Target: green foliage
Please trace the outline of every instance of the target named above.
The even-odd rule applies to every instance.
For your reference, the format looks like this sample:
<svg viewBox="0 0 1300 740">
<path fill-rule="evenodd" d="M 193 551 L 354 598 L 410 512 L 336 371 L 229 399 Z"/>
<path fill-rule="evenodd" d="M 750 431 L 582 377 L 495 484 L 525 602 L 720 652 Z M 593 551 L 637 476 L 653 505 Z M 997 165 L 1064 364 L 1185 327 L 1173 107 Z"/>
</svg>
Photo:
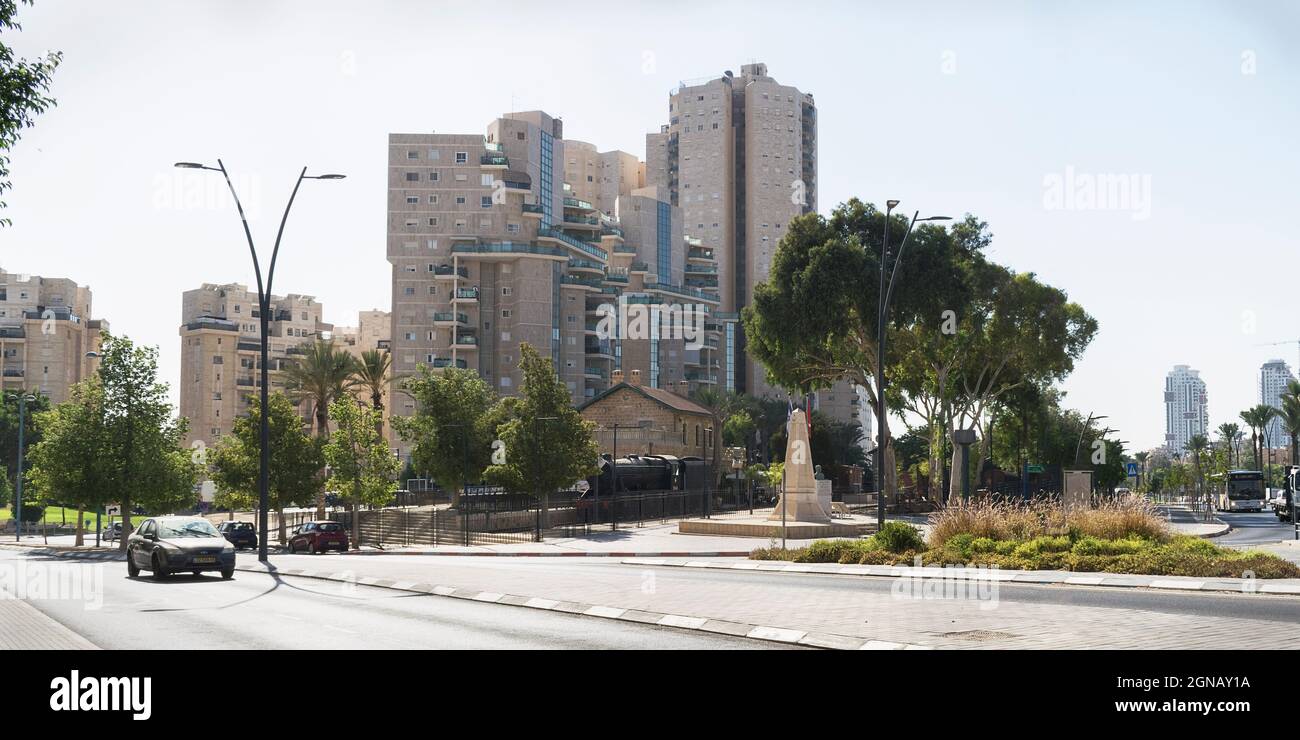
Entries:
<svg viewBox="0 0 1300 740">
<path fill-rule="evenodd" d="M 568 390 L 556 374 L 551 360 L 543 357 L 526 342 L 520 345 L 521 356 L 520 367 L 524 375 L 519 397 L 504 401 L 495 415 L 497 435 L 504 447 L 486 472 L 486 478 L 511 490 L 531 493 L 543 500 L 553 491 L 568 489 L 573 484 L 598 472 L 599 449 L 592 435 L 595 425 L 584 420 L 571 404 Z"/>
<path fill-rule="evenodd" d="M 916 528 L 903 522 L 889 521 L 876 533 L 871 537 L 884 550 L 894 553 L 900 553 L 923 550 L 925 546 L 924 539 Z"/>
<path fill-rule="evenodd" d="M 729 446 L 744 446 L 752 439 L 757 426 L 753 418 L 748 411 L 742 410 L 728 417 L 723 424 L 723 435 L 724 443 Z"/>
<path fill-rule="evenodd" d="M 329 409 L 333 402 L 347 393 L 355 383 L 354 375 L 357 371 L 357 360 L 331 340 L 318 340 L 305 346 L 303 354 L 283 369 L 286 390 L 291 399 L 310 402 L 318 437 L 328 436 Z"/>
<path fill-rule="evenodd" d="M 32 464 L 31 457 L 32 448 L 41 440 L 41 429 L 36 420 L 37 414 L 49 410 L 51 406 L 49 398 L 36 390 L 15 389 L 0 394 L 0 466 L 7 470 L 6 478 L 10 488 L 16 486 L 18 454 L 18 437 L 20 410 L 19 395 L 33 395 L 35 400 L 26 402 L 26 416 L 23 430 L 26 453 L 24 469 L 30 469 Z"/>
<path fill-rule="evenodd" d="M 37 424 L 43 431 L 41 441 L 31 449 L 28 457 L 32 465 L 28 475 L 48 499 L 96 511 L 109 501 L 111 480 L 119 471 L 105 452 L 111 447 L 107 428 L 103 389 L 96 377 L 72 387 L 70 401 L 38 414 Z"/>
<path fill-rule="evenodd" d="M 495 398 L 489 386 L 475 371 L 456 368 L 433 370 L 421 364 L 415 376 L 405 379 L 403 389 L 416 400 L 417 407 L 414 416 L 392 418 L 394 427 L 403 440 L 414 442 L 411 458 L 416 470 L 431 478 L 444 490 L 459 491 L 465 482 L 481 480 L 485 469 L 490 464 L 491 444 L 496 438 L 496 418 L 491 415 Z"/>
<path fill-rule="evenodd" d="M 314 439 L 305 432 L 298 411 L 283 393 L 276 392 L 269 395 L 269 434 L 270 460 L 268 488 L 269 508 L 279 511 L 289 506 L 309 504 L 315 500 L 323 486 L 319 472 L 325 463 L 320 439 Z M 211 448 L 208 461 L 211 476 L 217 488 L 214 504 L 221 509 L 245 510 L 255 508 L 259 489 L 261 404 L 250 404 L 248 415 L 234 420 L 231 434 L 226 436 L 218 446 Z"/>
<path fill-rule="evenodd" d="M 335 401 L 330 409 L 330 417 L 337 429 L 325 445 L 323 452 L 331 472 L 329 486 L 354 504 L 374 506 L 386 504 L 393 496 L 394 482 L 399 474 L 401 463 L 391 452 L 388 444 L 375 425 L 381 411 L 361 405 L 349 396 Z"/>
<path fill-rule="evenodd" d="M 54 72 L 62 60 L 61 52 L 50 52 L 31 61 L 17 57 L 9 46 L 0 41 L 0 198 L 11 188 L 8 153 L 17 143 L 23 129 L 33 126 L 37 116 L 56 104 L 55 100 L 48 95 Z M 15 0 L 0 0 L 0 31 L 22 30 L 15 18 L 17 7 Z M 0 227 L 11 225 L 9 219 L 0 217 Z M 0 211 L 7 205 L 0 200 Z M 29 4 L 31 0 L 22 0 Z"/>
</svg>

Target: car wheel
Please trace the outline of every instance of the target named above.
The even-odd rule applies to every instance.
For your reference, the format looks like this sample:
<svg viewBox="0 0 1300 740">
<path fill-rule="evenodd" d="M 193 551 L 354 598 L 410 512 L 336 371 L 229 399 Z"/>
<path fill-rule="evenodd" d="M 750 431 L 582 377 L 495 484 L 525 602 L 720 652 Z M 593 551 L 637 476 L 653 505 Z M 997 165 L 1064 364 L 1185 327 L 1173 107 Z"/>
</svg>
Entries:
<svg viewBox="0 0 1300 740">
<path fill-rule="evenodd" d="M 131 554 L 128 552 L 127 560 L 128 574 L 128 578 L 138 578 L 140 571 L 139 567 L 135 563 Z"/>
<path fill-rule="evenodd" d="M 202 573 L 202 571 L 198 570 L 192 570 L 192 575 L 196 577 L 200 577 Z"/>
<path fill-rule="evenodd" d="M 234 573 L 234 568 L 230 568 L 221 570 L 221 576 L 223 580 L 232 580 Z"/>
<path fill-rule="evenodd" d="M 296 548 L 294 542 L 290 541 L 287 548 L 289 553 L 292 554 L 296 553 Z"/>
<path fill-rule="evenodd" d="M 165 579 L 169 574 L 166 566 L 162 564 L 161 560 L 162 559 L 155 555 L 152 559 L 152 575 L 154 579 L 159 580 Z"/>
</svg>

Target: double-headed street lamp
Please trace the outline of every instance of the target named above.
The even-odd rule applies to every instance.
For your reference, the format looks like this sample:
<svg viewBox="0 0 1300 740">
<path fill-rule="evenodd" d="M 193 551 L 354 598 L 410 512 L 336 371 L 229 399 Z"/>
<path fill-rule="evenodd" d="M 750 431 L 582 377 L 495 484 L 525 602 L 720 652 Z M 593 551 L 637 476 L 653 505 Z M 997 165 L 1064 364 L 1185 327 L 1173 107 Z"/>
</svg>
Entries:
<svg viewBox="0 0 1300 740">
<path fill-rule="evenodd" d="M 36 395 L 26 392 L 21 392 L 8 395 L 11 400 L 17 400 L 19 405 L 17 479 L 15 497 L 15 527 L 16 541 L 21 541 L 22 509 L 22 503 L 24 480 L 24 472 L 25 440 L 24 433 L 26 421 L 26 404 L 37 400 Z"/>
<path fill-rule="evenodd" d="M 282 217 L 264 283 L 253 238 L 240 201 L 222 161 L 218 159 L 217 168 L 194 162 L 179 162 L 174 165 L 179 168 L 207 170 L 221 173 L 226 181 L 240 216 L 254 265 L 258 291 L 261 344 L 261 358 L 259 503 L 258 526 L 260 530 L 258 556 L 260 561 L 267 561 L 268 538 L 267 534 L 269 499 L 269 466 L 270 462 L 269 441 L 269 328 L 270 300 L 275 266 L 281 241 L 288 215 L 302 181 L 306 179 L 325 180 L 337 180 L 346 177 L 340 174 L 306 175 L 307 167 L 303 168 L 288 201 Z"/>
<path fill-rule="evenodd" d="M 878 529 L 883 529 L 885 518 L 884 514 L 885 504 L 885 443 L 888 432 L 886 417 L 884 361 L 886 344 L 886 321 L 895 280 L 905 245 L 916 223 L 923 221 L 943 221 L 952 219 L 946 216 L 933 216 L 919 219 L 919 210 L 914 213 L 895 257 L 893 269 L 886 268 L 889 251 L 889 228 L 893 208 L 899 204 L 899 200 L 888 200 L 880 260 L 880 285 L 878 295 L 876 388 L 877 393 L 876 414 L 878 439 L 875 460 L 878 496 L 877 505 L 877 519 Z"/>
</svg>

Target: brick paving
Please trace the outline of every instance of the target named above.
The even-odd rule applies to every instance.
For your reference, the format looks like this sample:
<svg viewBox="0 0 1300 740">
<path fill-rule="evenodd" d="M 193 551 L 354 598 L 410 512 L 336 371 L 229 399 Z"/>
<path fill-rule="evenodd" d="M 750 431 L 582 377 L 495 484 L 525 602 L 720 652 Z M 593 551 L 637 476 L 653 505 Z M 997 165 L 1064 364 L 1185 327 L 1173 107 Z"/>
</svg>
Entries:
<svg viewBox="0 0 1300 740">
<path fill-rule="evenodd" d="M 93 644 L 44 614 L 26 602 L 0 594 L 0 650 L 68 650 L 97 649 Z"/>
<path fill-rule="evenodd" d="M 285 556 L 271 559 L 278 568 L 305 568 L 319 575 L 341 575 L 439 585 L 472 592 L 486 592 L 663 614 L 670 614 L 815 633 L 953 649 L 1022 648 L 1092 649 L 1180 648 L 1255 649 L 1277 645 L 1260 641 L 1259 635 L 1278 628 L 1277 622 L 1124 608 L 1019 602 L 1005 599 L 986 601 L 904 597 L 888 592 L 820 585 L 803 576 L 796 583 L 784 574 L 702 580 L 686 577 L 675 569 L 615 564 L 581 567 L 535 560 L 494 559 L 472 563 L 457 558 L 371 558 L 331 556 L 317 558 Z M 1244 594 L 1217 598 L 1292 598 Z M 833 580 L 841 576 L 816 576 Z"/>
</svg>

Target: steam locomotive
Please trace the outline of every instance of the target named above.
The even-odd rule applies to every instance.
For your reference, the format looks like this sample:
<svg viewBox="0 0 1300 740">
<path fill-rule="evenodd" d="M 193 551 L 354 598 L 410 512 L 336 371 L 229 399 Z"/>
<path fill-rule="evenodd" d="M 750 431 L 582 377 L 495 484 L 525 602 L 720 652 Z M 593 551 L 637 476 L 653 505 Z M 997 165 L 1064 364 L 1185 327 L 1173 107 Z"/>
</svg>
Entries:
<svg viewBox="0 0 1300 740">
<path fill-rule="evenodd" d="M 677 457 L 669 455 L 630 455 L 614 460 L 607 454 L 602 454 L 598 474 L 587 479 L 588 489 L 578 500 L 594 499 L 597 495 L 602 498 L 624 494 L 654 491 L 702 491 L 709 487 L 709 467 L 707 461 L 698 457 Z"/>
</svg>

